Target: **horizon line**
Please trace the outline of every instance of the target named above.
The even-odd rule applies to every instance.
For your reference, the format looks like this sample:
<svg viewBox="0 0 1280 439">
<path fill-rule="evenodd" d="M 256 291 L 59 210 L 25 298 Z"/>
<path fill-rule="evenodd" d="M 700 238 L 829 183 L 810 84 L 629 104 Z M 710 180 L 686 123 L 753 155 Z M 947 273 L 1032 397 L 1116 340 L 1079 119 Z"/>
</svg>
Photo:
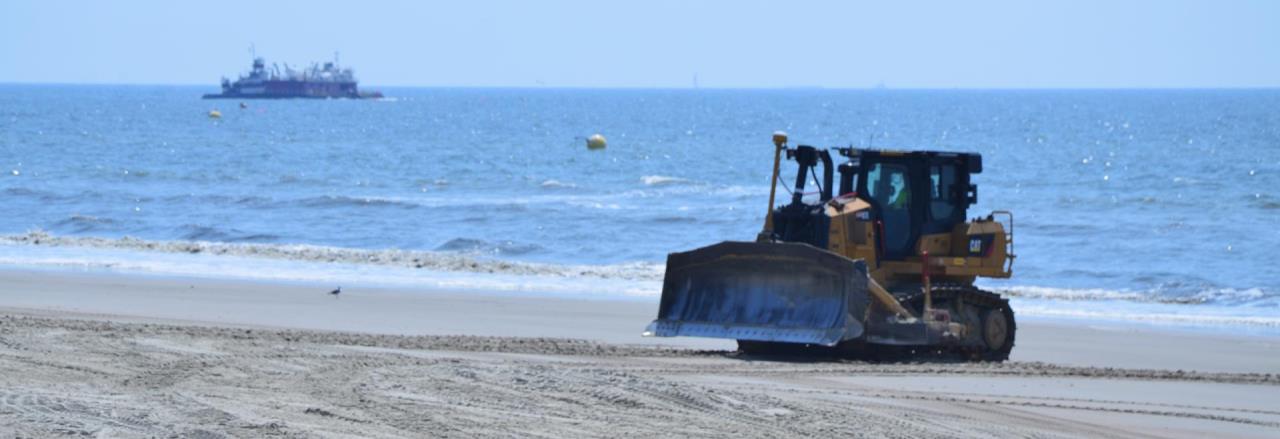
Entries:
<svg viewBox="0 0 1280 439">
<path fill-rule="evenodd" d="M 882 85 L 860 86 L 831 86 L 809 85 L 777 86 L 702 86 L 696 87 L 682 86 L 617 85 L 601 86 L 579 85 L 418 85 L 391 84 L 385 85 L 360 86 L 372 90 L 382 87 L 401 89 L 499 89 L 522 90 L 684 90 L 688 91 L 705 90 L 716 91 L 785 90 L 789 91 L 810 90 L 853 91 L 1075 91 L 1174 90 L 1271 90 L 1280 89 L 1280 85 L 1225 85 L 1203 86 L 1199 85 L 1183 86 L 1137 86 L 1133 85 L 1115 86 L 907 86 L 896 87 Z M 187 83 L 135 83 L 113 82 L 45 82 L 0 80 L 0 86 L 87 86 L 204 88 L 217 89 L 218 85 Z"/>
</svg>

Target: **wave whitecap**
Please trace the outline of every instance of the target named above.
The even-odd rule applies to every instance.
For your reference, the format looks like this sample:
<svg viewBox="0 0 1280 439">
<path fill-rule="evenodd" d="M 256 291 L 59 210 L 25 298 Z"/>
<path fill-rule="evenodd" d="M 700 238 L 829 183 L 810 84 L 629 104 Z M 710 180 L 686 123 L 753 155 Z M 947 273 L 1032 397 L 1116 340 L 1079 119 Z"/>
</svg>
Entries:
<svg viewBox="0 0 1280 439">
<path fill-rule="evenodd" d="M 549 179 L 540 183 L 540 187 L 550 189 L 562 188 L 567 189 L 577 188 L 576 184 L 562 182 L 558 180 L 553 179 Z"/>
<path fill-rule="evenodd" d="M 647 176 L 642 176 L 640 180 L 645 186 L 660 186 L 665 185 L 686 184 L 693 182 L 687 179 L 677 177 L 657 175 L 651 175 Z"/>
</svg>

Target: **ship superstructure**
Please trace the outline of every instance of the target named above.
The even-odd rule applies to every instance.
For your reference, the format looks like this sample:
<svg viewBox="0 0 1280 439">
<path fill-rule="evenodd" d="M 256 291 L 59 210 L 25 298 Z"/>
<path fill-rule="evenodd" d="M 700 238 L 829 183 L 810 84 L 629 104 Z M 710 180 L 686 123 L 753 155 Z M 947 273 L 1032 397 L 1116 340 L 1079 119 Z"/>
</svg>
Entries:
<svg viewBox="0 0 1280 439">
<path fill-rule="evenodd" d="M 351 68 L 343 68 L 338 65 L 336 56 L 334 62 L 314 63 L 303 69 L 295 69 L 286 64 L 282 66 L 274 63 L 268 68 L 263 58 L 255 57 L 250 71 L 246 74 L 240 75 L 234 82 L 225 77 L 221 80 L 222 93 L 204 95 L 205 99 L 222 98 L 370 98 L 382 97 L 378 92 L 362 94 L 358 89 L 357 81 Z"/>
</svg>

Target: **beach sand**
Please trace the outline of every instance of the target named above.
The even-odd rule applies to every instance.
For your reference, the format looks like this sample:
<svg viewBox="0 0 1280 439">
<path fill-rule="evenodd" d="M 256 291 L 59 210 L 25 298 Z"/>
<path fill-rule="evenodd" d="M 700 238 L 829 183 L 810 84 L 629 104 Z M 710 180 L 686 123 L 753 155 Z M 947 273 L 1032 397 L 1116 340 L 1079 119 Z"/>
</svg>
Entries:
<svg viewBox="0 0 1280 439">
<path fill-rule="evenodd" d="M 644 338 L 639 334 L 657 311 L 654 301 L 589 300 L 345 286 L 339 298 L 326 294 L 334 286 L 7 269 L 0 276 L 0 436 L 41 437 L 66 434 L 112 437 L 419 437 L 782 436 L 935 437 L 1280 437 L 1280 340 L 1270 337 L 1215 335 L 1131 325 L 1022 319 L 1012 360 L 1005 363 L 874 364 L 851 361 L 809 361 L 741 356 L 725 340 Z"/>
</svg>

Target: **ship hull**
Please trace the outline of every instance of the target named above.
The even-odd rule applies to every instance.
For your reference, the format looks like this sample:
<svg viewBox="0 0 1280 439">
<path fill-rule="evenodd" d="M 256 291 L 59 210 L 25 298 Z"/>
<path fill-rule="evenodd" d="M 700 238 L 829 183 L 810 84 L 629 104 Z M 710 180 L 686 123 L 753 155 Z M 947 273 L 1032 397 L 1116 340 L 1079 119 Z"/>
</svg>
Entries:
<svg viewBox="0 0 1280 439">
<path fill-rule="evenodd" d="M 307 99 L 350 98 L 355 99 L 372 96 L 363 96 L 358 90 L 355 82 L 327 82 L 276 80 L 270 80 L 252 84 L 245 84 L 238 82 L 230 87 L 225 88 L 222 93 L 214 94 L 204 94 L 203 99 Z"/>
<path fill-rule="evenodd" d="M 204 99 L 341 99 L 345 98 L 354 99 L 364 99 L 370 97 L 362 96 L 348 96 L 344 95 L 338 96 L 291 95 L 263 94 L 227 94 L 206 94 L 201 97 Z"/>
</svg>

